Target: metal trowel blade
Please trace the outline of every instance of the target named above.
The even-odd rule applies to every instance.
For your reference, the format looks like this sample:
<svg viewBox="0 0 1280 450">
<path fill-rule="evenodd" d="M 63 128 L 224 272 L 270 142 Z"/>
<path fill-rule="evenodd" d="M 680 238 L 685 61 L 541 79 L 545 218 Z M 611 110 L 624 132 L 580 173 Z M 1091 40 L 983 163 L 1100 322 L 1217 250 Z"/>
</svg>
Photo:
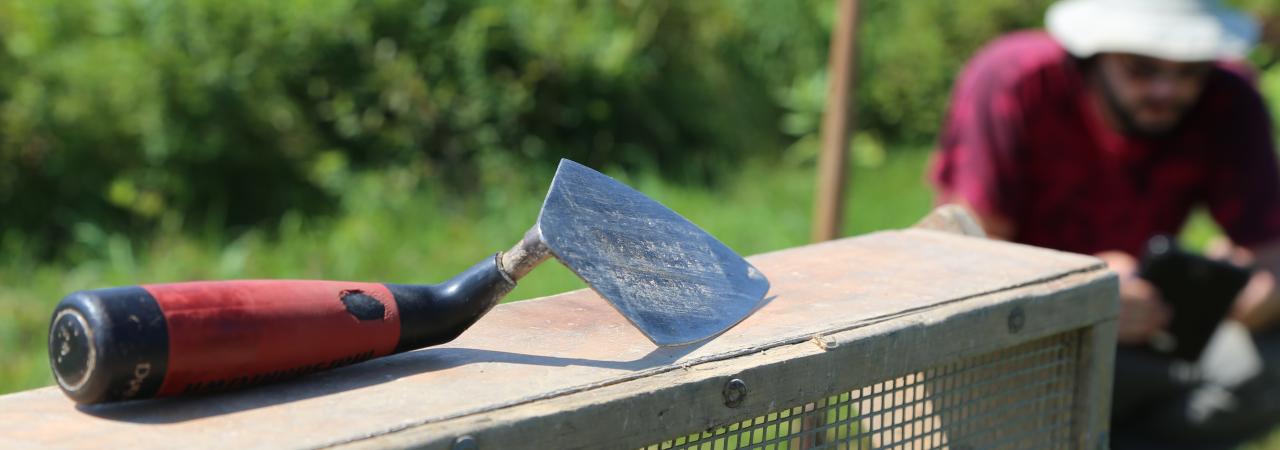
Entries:
<svg viewBox="0 0 1280 450">
<path fill-rule="evenodd" d="M 538 219 L 542 239 L 556 257 L 589 285 L 658 346 L 669 346 L 693 343 L 718 335 L 744 319 L 760 306 L 770 285 L 762 273 L 718 240 L 667 207 L 612 178 L 570 160 L 561 160 Z"/>
</svg>

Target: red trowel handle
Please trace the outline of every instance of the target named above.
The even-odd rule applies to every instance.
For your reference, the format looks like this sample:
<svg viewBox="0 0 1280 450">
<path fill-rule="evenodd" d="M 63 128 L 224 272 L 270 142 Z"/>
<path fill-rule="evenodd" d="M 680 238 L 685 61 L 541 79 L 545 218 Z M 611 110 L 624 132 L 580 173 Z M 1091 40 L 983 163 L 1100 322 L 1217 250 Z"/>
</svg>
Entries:
<svg viewBox="0 0 1280 450">
<path fill-rule="evenodd" d="M 330 281 L 276 280 L 217 281 L 133 286 L 75 292 L 63 299 L 54 312 L 49 335 L 49 360 L 58 383 L 68 396 L 83 404 L 222 390 L 269 382 L 452 340 L 484 314 L 516 284 L 497 267 L 496 258 L 489 258 L 446 282 L 420 286 Z"/>
</svg>

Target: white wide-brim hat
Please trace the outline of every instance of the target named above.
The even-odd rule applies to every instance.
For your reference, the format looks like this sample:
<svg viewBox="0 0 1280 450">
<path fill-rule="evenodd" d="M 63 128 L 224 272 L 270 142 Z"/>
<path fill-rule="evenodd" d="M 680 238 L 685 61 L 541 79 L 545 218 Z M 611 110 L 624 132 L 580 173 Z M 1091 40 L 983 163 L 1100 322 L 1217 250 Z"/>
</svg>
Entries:
<svg viewBox="0 0 1280 450">
<path fill-rule="evenodd" d="M 1242 58 L 1258 39 L 1259 28 L 1256 21 L 1244 13 L 1227 8 L 1216 0 L 1062 0 L 1052 5 L 1046 15 L 1046 25 L 1050 34 L 1075 56 L 1085 58 L 1101 53 L 1129 53 L 1169 60 L 1187 62 Z"/>
</svg>

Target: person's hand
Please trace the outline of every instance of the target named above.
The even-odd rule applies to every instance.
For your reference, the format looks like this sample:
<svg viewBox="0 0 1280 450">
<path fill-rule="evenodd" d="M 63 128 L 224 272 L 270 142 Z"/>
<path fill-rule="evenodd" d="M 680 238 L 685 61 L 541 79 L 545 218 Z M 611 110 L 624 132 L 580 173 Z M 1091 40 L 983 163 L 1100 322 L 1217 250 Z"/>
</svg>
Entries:
<svg viewBox="0 0 1280 450">
<path fill-rule="evenodd" d="M 1250 329 L 1254 331 L 1262 331 L 1273 326 L 1277 315 L 1276 306 L 1271 300 L 1276 296 L 1276 278 L 1271 272 L 1264 270 L 1258 270 L 1253 273 L 1248 282 L 1237 297 L 1233 305 L 1230 316 L 1246 325 Z"/>
<path fill-rule="evenodd" d="M 1119 274 L 1120 288 L 1120 309 L 1117 327 L 1118 341 L 1122 344 L 1147 344 L 1153 336 L 1167 327 L 1173 312 L 1162 300 L 1156 287 L 1138 276 L 1138 264 L 1136 259 L 1126 253 L 1118 251 L 1107 251 L 1095 255 L 1107 263 L 1110 269 Z"/>
<path fill-rule="evenodd" d="M 1275 302 L 1277 295 L 1277 280 L 1273 271 L 1280 256 L 1280 246 L 1272 244 L 1261 249 L 1261 254 L 1253 250 L 1235 245 L 1225 238 L 1220 237 L 1211 241 L 1207 247 L 1206 255 L 1211 258 L 1228 262 L 1243 267 L 1256 265 L 1262 270 L 1256 270 L 1234 301 L 1230 316 L 1244 324 L 1251 330 L 1260 331 L 1274 327 L 1280 315 L 1280 305 Z"/>
</svg>

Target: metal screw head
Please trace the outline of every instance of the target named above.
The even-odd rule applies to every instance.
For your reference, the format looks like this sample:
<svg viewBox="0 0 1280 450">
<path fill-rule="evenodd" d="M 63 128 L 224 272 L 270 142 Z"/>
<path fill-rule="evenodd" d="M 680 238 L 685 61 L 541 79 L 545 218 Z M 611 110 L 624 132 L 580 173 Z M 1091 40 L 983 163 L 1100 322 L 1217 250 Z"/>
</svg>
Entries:
<svg viewBox="0 0 1280 450">
<path fill-rule="evenodd" d="M 456 439 L 453 444 L 452 450 L 479 450 L 479 445 L 475 438 L 469 435 L 465 435 Z"/>
<path fill-rule="evenodd" d="M 733 378 L 726 383 L 722 391 L 725 406 L 732 408 L 740 406 L 745 399 L 748 392 L 747 387 L 744 381 L 737 378 Z"/>
<path fill-rule="evenodd" d="M 1018 333 L 1024 326 L 1026 320 L 1024 310 L 1020 307 L 1015 307 L 1009 314 L 1007 321 L 1008 331 L 1011 333 Z"/>
</svg>

